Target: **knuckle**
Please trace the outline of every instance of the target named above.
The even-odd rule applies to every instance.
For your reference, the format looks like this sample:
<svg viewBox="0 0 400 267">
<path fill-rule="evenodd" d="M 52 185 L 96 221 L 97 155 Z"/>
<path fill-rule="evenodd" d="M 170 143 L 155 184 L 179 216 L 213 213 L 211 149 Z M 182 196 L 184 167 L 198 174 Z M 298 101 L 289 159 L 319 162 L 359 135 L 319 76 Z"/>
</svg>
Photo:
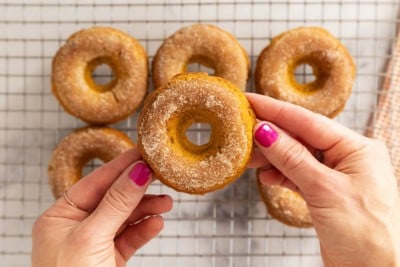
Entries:
<svg viewBox="0 0 400 267">
<path fill-rule="evenodd" d="M 314 188 L 318 189 L 319 192 L 332 196 L 336 195 L 336 193 L 346 192 L 346 188 L 343 187 L 344 183 L 340 181 L 342 181 L 343 180 L 338 178 L 340 177 L 330 174 L 324 174 L 324 176 L 318 179 L 315 179 L 313 186 Z"/>
<path fill-rule="evenodd" d="M 131 206 L 132 206 L 129 200 L 129 196 L 127 196 L 127 193 L 121 188 L 117 186 L 112 186 L 108 191 L 104 198 L 105 202 L 114 209 L 121 212 L 127 212 L 131 210 Z"/>
<path fill-rule="evenodd" d="M 366 152 L 370 154 L 375 154 L 379 153 L 383 155 L 388 153 L 388 149 L 386 143 L 382 141 L 381 140 L 368 138 L 366 145 L 364 147 Z"/>
<path fill-rule="evenodd" d="M 45 229 L 46 229 L 47 224 L 42 214 L 41 216 L 37 218 L 32 227 L 32 236 L 40 235 L 43 231 Z"/>
<path fill-rule="evenodd" d="M 70 233 L 67 237 L 65 241 L 66 244 L 79 244 L 87 246 L 96 242 L 97 237 L 95 233 L 95 229 L 89 225 L 81 225 L 81 226 L 75 229 L 76 230 Z"/>
<path fill-rule="evenodd" d="M 283 151 L 281 160 L 284 167 L 287 171 L 295 171 L 299 169 L 304 162 L 307 156 L 307 150 L 301 145 L 297 143 L 294 143 L 283 148 L 282 153 Z"/>
<path fill-rule="evenodd" d="M 376 148 L 382 151 L 386 151 L 387 150 L 387 146 L 386 145 L 383 141 L 379 140 L 374 140 L 374 144 Z"/>
<path fill-rule="evenodd" d="M 376 139 L 367 137 L 363 137 L 364 139 L 363 138 L 364 142 L 364 145 L 367 146 L 375 148 L 379 147 L 383 148 L 381 147 L 386 147 L 385 143 L 383 141 Z"/>
</svg>

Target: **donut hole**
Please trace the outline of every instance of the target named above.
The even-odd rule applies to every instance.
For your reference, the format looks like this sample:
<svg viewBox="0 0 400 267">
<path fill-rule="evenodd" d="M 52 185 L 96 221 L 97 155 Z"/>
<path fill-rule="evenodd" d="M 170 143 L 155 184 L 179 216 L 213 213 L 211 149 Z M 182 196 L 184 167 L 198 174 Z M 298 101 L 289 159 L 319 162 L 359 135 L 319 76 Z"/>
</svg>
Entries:
<svg viewBox="0 0 400 267">
<path fill-rule="evenodd" d="M 97 65 L 91 74 L 92 79 L 96 85 L 103 86 L 104 86 L 113 82 L 115 78 L 115 76 L 113 70 L 110 65 L 103 63 L 104 64 Z"/>
<path fill-rule="evenodd" d="M 332 66 L 331 65 L 323 53 L 312 53 L 303 58 L 301 58 L 289 66 L 289 74 L 291 82 L 296 90 L 306 94 L 313 93 L 323 88 L 330 75 Z"/>
<path fill-rule="evenodd" d="M 186 138 L 194 145 L 197 146 L 202 146 L 207 144 L 210 142 L 211 132 L 211 125 L 207 123 L 203 122 L 195 122 L 190 125 L 187 129 L 185 133 Z"/>
<path fill-rule="evenodd" d="M 106 58 L 96 58 L 88 63 L 86 70 L 86 79 L 89 85 L 96 90 L 102 92 L 110 91 L 115 84 L 116 83 L 117 75 L 114 70 L 113 64 L 110 59 Z"/>
<path fill-rule="evenodd" d="M 211 76 L 215 76 L 215 72 L 214 69 L 203 65 L 199 63 L 191 63 L 187 65 L 187 72 L 204 72 Z"/>
<path fill-rule="evenodd" d="M 296 67 L 294 71 L 294 75 L 296 83 L 300 85 L 305 85 L 314 83 L 317 79 L 317 78 L 315 75 L 314 69 L 312 65 L 306 63 L 302 63 L 297 66 Z"/>
<path fill-rule="evenodd" d="M 168 120 L 166 129 L 169 139 L 169 146 L 176 150 L 177 153 L 183 153 L 183 155 L 193 159 L 200 160 L 205 157 L 218 153 L 223 145 L 223 137 L 224 133 L 220 131 L 218 124 L 219 122 L 217 116 L 210 111 L 198 109 L 200 110 L 186 110 L 176 116 L 172 117 Z"/>
<path fill-rule="evenodd" d="M 81 172 L 82 172 L 81 177 L 83 177 L 89 174 L 95 169 L 99 167 L 105 162 L 98 158 L 91 158 L 93 159 L 89 159 L 83 166 Z"/>
<path fill-rule="evenodd" d="M 186 72 L 204 72 L 211 76 L 215 76 L 215 70 L 213 67 L 212 59 L 202 56 L 193 56 L 189 61 L 186 67 Z"/>
</svg>

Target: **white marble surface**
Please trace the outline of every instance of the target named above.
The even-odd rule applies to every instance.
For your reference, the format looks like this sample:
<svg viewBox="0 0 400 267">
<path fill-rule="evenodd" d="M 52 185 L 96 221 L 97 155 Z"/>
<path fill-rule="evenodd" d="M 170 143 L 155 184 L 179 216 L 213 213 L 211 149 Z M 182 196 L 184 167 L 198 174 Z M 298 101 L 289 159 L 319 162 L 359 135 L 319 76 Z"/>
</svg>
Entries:
<svg viewBox="0 0 400 267">
<path fill-rule="evenodd" d="M 368 118 L 376 106 L 377 91 L 384 75 L 385 64 L 390 55 L 390 47 L 395 37 L 395 22 L 399 9 L 398 1 L 345 0 L 341 1 L 239 1 L 179 1 L 143 1 L 106 1 L 32 1 L 0 1 L 0 266 L 29 266 L 30 240 L 30 229 L 35 217 L 53 202 L 47 182 L 46 167 L 52 150 L 59 140 L 73 129 L 85 125 L 63 111 L 50 91 L 50 76 L 51 60 L 56 51 L 66 38 L 77 30 L 95 25 L 106 25 L 118 28 L 135 36 L 146 48 L 151 59 L 164 38 L 183 26 L 198 22 L 215 24 L 234 34 L 250 55 L 253 66 L 259 53 L 268 43 L 270 38 L 288 29 L 303 25 L 313 25 L 325 27 L 343 42 L 355 59 L 359 71 L 352 96 L 338 121 L 360 132 L 364 131 Z M 165 228 L 161 235 L 139 251 L 137 257 L 130 262 L 128 266 L 321 266 L 318 241 L 313 230 L 302 230 L 284 226 L 268 216 L 257 194 L 254 175 L 249 172 L 227 188 L 204 196 L 193 196 L 177 193 L 158 183 L 151 186 L 151 191 L 157 193 L 170 193 L 176 201 L 172 212 L 166 215 Z M 136 140 L 136 115 L 114 126 L 127 132 Z M 204 138 L 200 131 L 193 131 L 194 138 Z M 248 89 L 253 90 L 252 80 Z"/>
</svg>

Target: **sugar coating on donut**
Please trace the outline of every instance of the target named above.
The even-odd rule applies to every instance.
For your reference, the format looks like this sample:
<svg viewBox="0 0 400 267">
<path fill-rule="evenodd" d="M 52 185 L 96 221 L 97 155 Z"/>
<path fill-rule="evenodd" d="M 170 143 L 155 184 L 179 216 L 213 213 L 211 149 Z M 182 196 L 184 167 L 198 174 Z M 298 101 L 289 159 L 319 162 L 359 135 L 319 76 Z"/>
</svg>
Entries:
<svg viewBox="0 0 400 267">
<path fill-rule="evenodd" d="M 160 179 L 163 182 L 179 191 L 201 194 L 220 188 L 240 175 L 247 163 L 252 147 L 252 128 L 254 124 L 254 116 L 244 96 L 238 98 L 238 90 L 226 89 L 221 82 L 216 82 L 218 78 L 195 74 L 181 75 L 171 81 L 164 89 L 155 91 L 146 101 L 138 122 L 139 136 L 138 144 L 143 153 L 143 155 Z M 205 112 L 209 118 L 213 136 L 215 130 L 220 137 L 216 142 L 212 141 L 211 147 L 200 153 L 185 150 L 183 146 L 179 144 L 181 140 L 171 140 L 171 134 L 174 130 L 168 129 L 168 123 L 173 120 L 179 121 L 179 116 L 187 113 L 190 118 L 191 111 L 196 116 L 197 109 Z"/>
<path fill-rule="evenodd" d="M 88 29 L 82 30 L 72 35 L 58 51 L 53 59 L 52 68 L 52 91 L 66 111 L 79 118 L 91 124 L 107 124 L 122 120 L 134 112 L 144 98 L 147 88 L 148 69 L 146 52 L 142 46 L 132 37 L 115 29 L 104 27 L 95 27 Z M 99 64 L 108 64 L 113 71 L 115 78 L 110 84 L 103 86 L 96 84 L 91 77 L 91 73 Z"/>
<path fill-rule="evenodd" d="M 214 69 L 215 75 L 226 79 L 230 81 L 243 91 L 246 89 L 246 85 L 249 72 L 249 61 L 247 53 L 233 35 L 213 25 L 201 24 L 195 24 L 190 26 L 182 28 L 171 36 L 167 38 L 157 52 L 153 62 L 152 75 L 155 89 L 167 83 L 171 78 L 180 73 L 185 72 L 188 64 L 194 62 L 199 63 Z"/>
<path fill-rule="evenodd" d="M 81 178 L 82 174 L 82 168 L 89 160 L 97 158 L 105 162 L 109 161 L 123 152 L 134 147 L 134 144 L 126 134 L 115 129 L 104 127 L 87 127 L 74 131 L 62 139 L 53 152 L 48 168 L 49 183 L 56 198 L 62 195 L 62 193 Z"/>
<path fill-rule="evenodd" d="M 281 34 L 273 39 L 269 45 L 263 50 L 258 59 L 255 74 L 255 83 L 258 92 L 272 97 L 299 105 L 318 113 L 330 117 L 334 117 L 342 111 L 351 92 L 355 74 L 355 65 L 348 51 L 340 42 L 324 29 L 313 27 L 300 27 Z M 312 226 L 311 218 L 305 201 L 299 194 L 281 186 L 266 186 L 259 183 L 259 192 L 265 203 L 270 214 L 277 219 L 286 224 L 298 227 L 308 227 Z M 317 79 L 307 84 L 299 84 L 294 78 L 294 69 L 301 64 L 310 64 Z"/>
<path fill-rule="evenodd" d="M 275 218 L 284 223 L 291 226 L 302 227 L 312 227 L 312 221 L 308 209 L 307 204 L 303 198 L 296 192 L 284 187 L 278 185 L 274 185 L 270 186 L 262 185 L 259 181 L 258 185 L 260 194 L 266 205 L 270 214 Z"/>
<path fill-rule="evenodd" d="M 326 116 L 330 117 L 334 117 L 344 108 L 345 104 L 351 93 L 352 88 L 355 75 L 355 66 L 352 58 L 347 50 L 338 40 L 325 30 L 315 27 L 300 27 L 284 33 L 272 39 L 271 43 L 262 51 L 258 59 L 255 74 L 255 83 L 258 92 L 272 97 L 299 105 Z M 316 77 L 315 81 L 309 83 L 303 84 L 298 83 L 294 77 L 295 68 L 302 64 L 309 64 L 313 69 L 314 74 Z"/>
</svg>

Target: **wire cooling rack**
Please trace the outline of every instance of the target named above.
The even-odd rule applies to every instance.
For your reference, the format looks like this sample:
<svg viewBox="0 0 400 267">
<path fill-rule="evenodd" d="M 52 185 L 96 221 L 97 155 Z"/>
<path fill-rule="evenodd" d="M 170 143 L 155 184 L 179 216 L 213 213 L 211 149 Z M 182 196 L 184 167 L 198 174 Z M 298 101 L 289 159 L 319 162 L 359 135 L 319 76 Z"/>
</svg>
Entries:
<svg viewBox="0 0 400 267">
<path fill-rule="evenodd" d="M 357 78 L 352 96 L 338 120 L 352 129 L 363 132 L 372 113 L 376 107 L 378 89 L 385 74 L 385 64 L 391 55 L 390 47 L 394 42 L 399 1 L 354 1 L 350 0 L 336 1 L 227 1 L 168 1 L 152 0 L 124 1 L 27 1 L 0 1 L 0 266 L 28 266 L 31 248 L 30 235 L 32 224 L 36 217 L 54 201 L 48 186 L 46 169 L 52 150 L 62 137 L 85 124 L 65 113 L 51 93 L 50 83 L 51 61 L 56 51 L 73 32 L 96 25 L 105 25 L 120 29 L 136 37 L 146 49 L 151 61 L 157 49 L 165 38 L 183 26 L 201 22 L 214 24 L 234 34 L 249 53 L 253 68 L 260 52 L 269 42 L 272 37 L 288 29 L 303 25 L 313 25 L 325 27 L 343 42 L 355 59 L 358 69 Z M 165 216 L 166 222 L 164 232 L 137 253 L 129 266 L 320 266 L 319 245 L 313 230 L 302 230 L 284 226 L 268 216 L 258 196 L 253 173 L 249 171 L 235 183 L 222 190 L 203 196 L 194 196 L 177 193 L 158 183 L 151 185 L 150 191 L 154 193 L 170 193 L 176 202 L 173 211 Z M 136 141 L 136 115 L 125 121 L 112 126 L 126 132 Z M 198 125 L 189 130 L 188 137 L 203 143 L 207 138 L 207 132 Z M 103 67 L 95 71 L 96 79 L 109 79 L 110 71 Z M 309 79 L 310 73 L 307 68 L 298 68 L 297 79 Z M 193 64 L 190 70 L 208 70 Z M 95 161 L 88 166 L 87 171 L 100 163 Z M 253 80 L 249 81 L 248 91 L 253 91 Z"/>
</svg>

